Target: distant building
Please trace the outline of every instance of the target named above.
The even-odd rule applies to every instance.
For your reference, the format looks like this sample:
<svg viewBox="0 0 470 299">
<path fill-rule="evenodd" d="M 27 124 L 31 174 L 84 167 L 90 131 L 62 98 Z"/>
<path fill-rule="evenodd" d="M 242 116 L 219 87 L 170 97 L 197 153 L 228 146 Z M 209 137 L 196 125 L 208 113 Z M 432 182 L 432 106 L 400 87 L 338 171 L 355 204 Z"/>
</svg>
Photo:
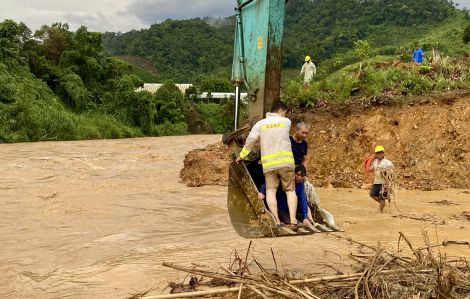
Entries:
<svg viewBox="0 0 470 299">
<path fill-rule="evenodd" d="M 164 84 L 159 84 L 145 83 L 143 88 L 140 88 L 136 89 L 136 92 L 139 92 L 145 90 L 151 92 L 149 93 L 154 93 Z M 186 89 L 190 88 L 189 87 L 193 86 L 193 84 L 175 84 L 180 90 L 183 94 L 185 93 Z"/>
<path fill-rule="evenodd" d="M 229 92 L 212 92 L 211 94 L 213 102 L 218 103 L 220 103 L 220 99 L 221 100 L 225 98 L 230 99 L 230 98 L 235 99 L 235 93 Z M 242 102 L 247 103 L 248 103 L 248 98 L 247 93 L 241 93 L 240 96 Z M 198 98 L 202 100 L 208 98 L 208 92 L 204 92 L 199 95 L 198 94 Z"/>
<path fill-rule="evenodd" d="M 221 100 L 225 98 L 230 99 L 235 99 L 235 94 L 231 92 L 211 92 L 211 103 L 220 103 L 220 99 Z M 139 92 L 145 90 L 151 93 L 155 93 L 163 84 L 145 83 L 143 88 L 136 89 L 136 92 Z M 194 84 L 175 84 L 180 90 L 184 94 L 186 90 Z M 203 101 L 208 98 L 208 92 L 202 92 L 204 93 L 198 94 L 198 98 Z M 248 98 L 247 93 L 241 93 L 241 101 L 247 104 L 248 102 Z"/>
</svg>

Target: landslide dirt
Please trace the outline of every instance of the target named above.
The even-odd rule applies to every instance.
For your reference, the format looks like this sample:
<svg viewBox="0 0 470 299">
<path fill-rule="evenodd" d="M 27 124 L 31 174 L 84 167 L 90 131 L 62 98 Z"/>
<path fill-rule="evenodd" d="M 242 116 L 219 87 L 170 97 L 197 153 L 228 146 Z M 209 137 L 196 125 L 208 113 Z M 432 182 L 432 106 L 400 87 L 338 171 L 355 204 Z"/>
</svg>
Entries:
<svg viewBox="0 0 470 299">
<path fill-rule="evenodd" d="M 216 185 L 227 186 L 228 182 L 229 165 L 231 161 L 227 146 L 220 142 L 215 144 L 209 145 L 205 148 L 192 150 L 185 157 L 184 162 L 184 166 L 180 173 L 181 182 L 191 187 L 195 187 L 207 185 Z"/>
<path fill-rule="evenodd" d="M 411 102 L 394 102 L 384 106 L 371 105 L 333 107 L 328 110 L 292 115 L 293 123 L 303 120 L 308 121 L 312 127 L 308 139 L 309 149 L 308 160 L 310 177 L 315 179 L 317 185 L 322 186 L 361 187 L 363 174 L 362 164 L 366 157 L 372 154 L 376 145 L 383 145 L 386 151 L 385 156 L 394 163 L 398 177 L 397 182 L 399 186 L 409 189 L 435 190 L 449 188 L 470 188 L 469 174 L 470 170 L 470 98 L 468 93 L 462 94 L 442 94 L 438 96 L 418 98 Z"/>
<path fill-rule="evenodd" d="M 358 188 L 363 185 L 363 173 L 362 164 L 366 157 L 372 154 L 376 145 L 383 145 L 386 150 L 386 158 L 393 162 L 398 176 L 397 185 L 406 189 L 420 189 L 426 191 L 450 188 L 470 188 L 470 92 L 457 94 L 446 94 L 417 98 L 412 101 L 398 101 L 385 103 L 350 104 L 298 113 L 292 112 L 287 116 L 293 120 L 293 127 L 298 121 L 307 120 L 312 126 L 307 140 L 309 145 L 308 160 L 308 177 L 321 187 L 345 187 Z M 227 185 L 228 166 L 230 159 L 225 146 L 220 143 L 201 150 L 194 150 L 187 154 L 180 176 L 183 182 L 191 186 L 202 185 Z"/>
</svg>

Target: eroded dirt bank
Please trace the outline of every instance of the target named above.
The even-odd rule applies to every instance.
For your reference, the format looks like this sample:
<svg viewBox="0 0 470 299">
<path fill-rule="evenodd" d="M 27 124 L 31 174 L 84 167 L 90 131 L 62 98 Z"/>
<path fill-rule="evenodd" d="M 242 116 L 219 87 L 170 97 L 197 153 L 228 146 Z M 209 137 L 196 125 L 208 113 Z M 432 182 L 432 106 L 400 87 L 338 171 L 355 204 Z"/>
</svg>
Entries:
<svg viewBox="0 0 470 299">
<path fill-rule="evenodd" d="M 394 102 L 386 105 L 370 103 L 361 105 L 343 105 L 326 109 L 317 109 L 301 113 L 294 111 L 287 116 L 293 120 L 293 125 L 302 120 L 309 122 L 312 127 L 307 139 L 309 147 L 308 160 L 308 175 L 317 187 L 327 187 L 358 188 L 363 185 L 363 170 L 362 165 L 366 157 L 372 154 L 376 145 L 383 145 L 386 150 L 386 158 L 392 161 L 396 169 L 398 187 L 411 190 L 418 189 L 426 191 L 454 188 L 470 188 L 470 95 L 442 94 L 435 97 L 419 98 L 412 102 Z M 190 186 L 201 185 L 227 185 L 227 165 L 231 162 L 226 149 L 222 142 L 189 152 L 185 160 L 185 166 L 181 171 L 182 181 Z M 199 173 L 211 165 L 211 172 Z"/>
<path fill-rule="evenodd" d="M 162 262 L 173 262 L 188 266 L 197 264 L 216 271 L 221 263 L 228 265 L 234 249 L 243 255 L 250 241 L 238 237 L 231 227 L 226 207 L 226 187 L 214 186 L 191 188 L 179 183 L 179 174 L 185 156 L 189 151 L 219 142 L 221 135 L 205 135 L 138 139 L 8 144 L 1 144 L 0 195 L 0 298 L 126 298 L 130 295 L 156 287 L 149 295 L 159 295 L 170 280 L 176 281 L 176 271 L 161 266 Z M 428 229 L 432 242 L 447 240 L 467 240 L 470 233 L 470 221 L 461 212 L 470 210 L 470 195 L 458 190 L 425 192 L 418 190 L 397 192 L 397 204 L 403 214 L 391 208 L 384 214 L 378 213 L 378 205 L 368 198 L 367 190 L 318 188 L 317 192 L 325 209 L 334 214 L 336 222 L 346 230 L 345 235 L 363 243 L 376 245 L 378 240 L 393 251 L 398 249 L 398 231 L 403 231 L 414 245 L 422 246 L 421 228 Z M 268 268 L 274 268 L 271 252 L 271 247 L 275 253 L 279 269 L 287 268 L 298 277 L 305 273 L 327 275 L 353 272 L 348 254 L 358 249 L 346 241 L 324 234 L 300 237 L 253 240 L 252 252 L 260 262 Z M 451 246 L 440 250 L 450 256 L 470 257 L 470 248 L 463 246 Z M 458 205 L 439 205 L 433 202 L 447 200 Z M 203 176 L 208 168 L 201 169 L 199 175 Z"/>
<path fill-rule="evenodd" d="M 309 146 L 308 160 L 310 177 L 320 186 L 326 186 L 330 183 L 337 186 L 356 187 L 361 186 L 363 173 L 362 164 L 365 158 L 372 154 L 376 145 L 383 145 L 386 150 L 386 158 L 394 163 L 398 176 L 397 182 L 399 186 L 408 189 L 435 190 L 449 188 L 470 188 L 470 96 L 444 95 L 433 97 L 420 98 L 412 102 L 394 103 L 384 106 L 377 105 L 347 106 L 332 108 L 328 111 L 317 110 L 312 113 L 305 113 L 291 116 L 294 123 L 300 120 L 307 120 L 312 126 L 311 134 L 308 138 Z"/>
</svg>

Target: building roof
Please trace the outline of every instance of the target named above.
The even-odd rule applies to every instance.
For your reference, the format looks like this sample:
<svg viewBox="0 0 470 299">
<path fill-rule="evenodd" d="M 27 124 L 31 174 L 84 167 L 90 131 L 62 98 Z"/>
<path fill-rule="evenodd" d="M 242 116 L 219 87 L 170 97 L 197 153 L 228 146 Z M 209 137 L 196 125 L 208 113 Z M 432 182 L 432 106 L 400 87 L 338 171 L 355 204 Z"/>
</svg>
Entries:
<svg viewBox="0 0 470 299">
<path fill-rule="evenodd" d="M 148 91 L 152 93 L 154 93 L 164 84 L 157 84 L 149 83 L 145 83 L 143 88 L 140 88 L 136 89 L 136 92 L 139 92 L 144 90 Z M 175 84 L 180 90 L 183 93 L 185 93 L 186 89 L 194 85 L 192 84 Z"/>
<path fill-rule="evenodd" d="M 213 99 L 219 99 L 235 97 L 235 93 L 229 92 L 212 92 L 211 94 Z M 208 94 L 208 92 L 204 92 L 197 96 L 200 98 L 207 98 Z M 245 98 L 247 95 L 247 93 L 241 93 L 240 95 L 241 99 Z"/>
</svg>

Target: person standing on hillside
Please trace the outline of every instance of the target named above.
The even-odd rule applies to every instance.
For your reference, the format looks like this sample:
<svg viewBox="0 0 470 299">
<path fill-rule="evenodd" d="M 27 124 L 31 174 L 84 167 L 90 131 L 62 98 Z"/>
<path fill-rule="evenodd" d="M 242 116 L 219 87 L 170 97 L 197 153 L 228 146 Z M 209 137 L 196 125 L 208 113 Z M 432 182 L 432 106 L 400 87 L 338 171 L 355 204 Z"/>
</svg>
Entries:
<svg viewBox="0 0 470 299">
<path fill-rule="evenodd" d="M 316 67 L 314 63 L 311 60 L 310 56 L 306 56 L 305 58 L 305 62 L 301 70 L 300 75 L 304 74 L 304 84 L 308 85 L 307 86 L 308 89 L 310 85 L 311 80 L 312 82 L 313 77 L 316 77 Z"/>
<path fill-rule="evenodd" d="M 275 218 L 278 226 L 282 226 L 278 214 L 278 209 L 277 205 L 276 194 L 280 180 L 283 189 L 286 193 L 290 219 L 290 223 L 286 223 L 289 228 L 296 229 L 297 225 L 296 214 L 298 201 L 295 191 L 295 167 L 291 144 L 289 137 L 291 122 L 285 115 L 287 111 L 287 106 L 281 101 L 277 101 L 272 104 L 271 113 L 266 113 L 266 118 L 258 122 L 253 126 L 249 135 L 246 140 L 245 144 L 236 161 L 238 163 L 246 158 L 252 150 L 255 143 L 260 139 L 261 155 L 261 160 L 266 183 L 266 199 L 269 209 Z"/>
<path fill-rule="evenodd" d="M 289 137 L 291 142 L 293 155 L 294 155 L 295 165 L 302 164 L 306 169 L 307 165 L 306 156 L 307 155 L 308 147 L 307 141 L 305 140 L 309 132 L 310 126 L 307 122 L 303 121 L 296 124 L 296 130 L 294 134 Z"/>
<path fill-rule="evenodd" d="M 416 47 L 414 51 L 413 52 L 413 61 L 416 63 L 422 63 L 423 61 L 424 54 L 422 50 L 421 49 L 417 44 Z"/>
<path fill-rule="evenodd" d="M 385 206 L 385 199 L 387 196 L 387 194 L 383 192 L 383 186 L 385 182 L 383 177 L 382 170 L 383 170 L 389 167 L 393 167 L 393 163 L 384 157 L 384 148 L 381 146 L 377 146 L 375 149 L 375 159 L 370 167 L 370 171 L 374 171 L 374 176 L 375 176 L 373 184 L 370 190 L 370 197 L 380 204 L 380 212 L 382 213 Z"/>
</svg>

